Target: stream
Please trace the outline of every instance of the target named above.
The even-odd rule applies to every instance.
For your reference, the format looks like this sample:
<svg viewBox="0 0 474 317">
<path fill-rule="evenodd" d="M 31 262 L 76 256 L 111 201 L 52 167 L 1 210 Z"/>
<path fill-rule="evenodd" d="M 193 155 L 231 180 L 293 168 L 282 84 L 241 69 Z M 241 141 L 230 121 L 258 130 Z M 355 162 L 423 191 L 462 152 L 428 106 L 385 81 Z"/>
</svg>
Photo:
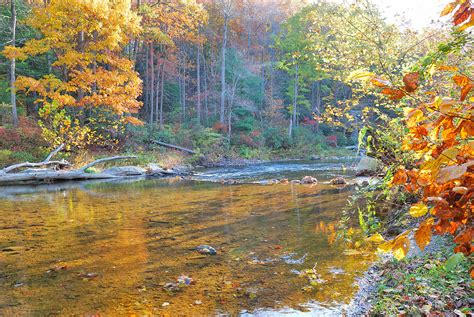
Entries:
<svg viewBox="0 0 474 317">
<path fill-rule="evenodd" d="M 51 315 L 113 316 L 146 315 L 210 315 L 275 316 L 279 315 L 338 316 L 343 314 L 356 290 L 354 283 L 374 259 L 360 254 L 344 254 L 345 246 L 334 240 L 336 224 L 349 197 L 354 192 L 354 186 L 334 187 L 326 182 L 339 175 L 349 179 L 354 175 L 346 169 L 353 162 L 335 161 L 296 161 L 263 163 L 244 166 L 197 170 L 191 180 L 170 179 L 82 182 L 23 187 L 0 187 L 0 316 Z M 313 186 L 286 184 L 264 185 L 257 182 L 277 178 L 301 179 L 305 175 L 315 176 L 321 182 Z M 313 267 L 319 278 L 317 284 L 310 288 L 308 279 L 301 273 Z M 194 250 L 198 245 L 210 245 L 217 250 L 217 255 L 203 255 Z M 231 179 L 249 181 L 245 184 L 221 185 L 219 179 Z"/>
</svg>

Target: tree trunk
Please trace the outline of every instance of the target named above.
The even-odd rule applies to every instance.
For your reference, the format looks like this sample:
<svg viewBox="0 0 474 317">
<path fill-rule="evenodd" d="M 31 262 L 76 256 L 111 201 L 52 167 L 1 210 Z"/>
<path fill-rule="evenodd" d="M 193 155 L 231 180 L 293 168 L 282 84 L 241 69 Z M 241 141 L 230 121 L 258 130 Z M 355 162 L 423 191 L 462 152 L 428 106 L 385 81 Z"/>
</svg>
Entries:
<svg viewBox="0 0 474 317">
<path fill-rule="evenodd" d="M 235 95 L 240 76 L 236 75 L 233 79 L 231 95 L 230 94 L 230 99 L 228 103 L 228 138 L 229 146 L 230 146 L 232 131 L 232 110 L 235 98 Z"/>
<path fill-rule="evenodd" d="M 159 121 L 160 129 L 162 130 L 164 126 L 163 113 L 163 109 L 164 91 L 164 76 L 165 78 L 164 62 L 162 65 L 162 69 L 161 74 L 162 72 L 161 83 L 160 104 Z"/>
<path fill-rule="evenodd" d="M 208 74 L 206 58 L 205 53 L 204 51 L 202 55 L 203 59 L 204 79 L 204 88 L 205 94 L 204 98 L 205 114 L 205 118 L 206 126 L 208 123 L 209 108 L 208 93 Z"/>
<path fill-rule="evenodd" d="M 139 40 L 138 37 L 134 39 L 133 53 L 132 51 L 132 53 L 135 67 L 136 67 L 138 59 L 139 44 Z M 137 7 L 136 9 L 138 16 L 139 14 L 141 4 L 141 0 L 137 0 Z"/>
<path fill-rule="evenodd" d="M 321 115 L 321 81 L 317 81 L 316 84 L 315 104 L 314 112 L 319 116 Z M 319 120 L 316 120 L 316 131 L 319 131 Z"/>
<path fill-rule="evenodd" d="M 289 136 L 291 140 L 293 132 L 293 128 L 297 125 L 297 111 L 298 91 L 299 70 L 299 66 L 297 63 L 295 66 L 294 91 L 293 110 L 292 116 L 290 121 Z"/>
<path fill-rule="evenodd" d="M 16 89 L 15 84 L 16 78 L 15 73 L 16 65 L 16 61 L 14 57 L 10 62 L 10 93 L 12 109 L 12 116 L 13 126 L 16 127 L 18 126 L 18 116 L 16 98 Z M 11 0 L 11 29 L 12 35 L 11 39 L 12 45 L 14 48 L 16 44 L 16 23 L 17 25 L 16 18 L 17 18 L 16 13 L 15 0 Z"/>
<path fill-rule="evenodd" d="M 149 76 L 150 78 L 149 69 L 149 50 L 148 46 L 145 45 L 144 49 L 145 53 L 145 68 L 144 85 L 144 89 L 143 93 L 144 103 L 145 115 L 148 115 L 149 99 Z"/>
<path fill-rule="evenodd" d="M 201 125 L 201 84 L 200 61 L 201 57 L 200 56 L 200 43 L 198 43 L 197 48 L 197 66 L 196 64 L 197 70 L 197 110 L 196 108 L 197 113 L 197 117 L 198 125 Z"/>
<path fill-rule="evenodd" d="M 220 122 L 221 124 L 225 124 L 225 112 L 226 82 L 225 78 L 226 68 L 226 49 L 227 41 L 228 21 L 228 17 L 227 13 L 224 13 L 224 23 L 223 38 L 221 56 L 221 90 L 220 113 Z"/>
<path fill-rule="evenodd" d="M 182 108 L 183 114 L 182 118 L 183 124 L 186 120 L 186 60 L 185 57 L 183 63 L 182 90 Z"/>
<path fill-rule="evenodd" d="M 150 74 L 151 72 L 149 88 L 150 90 L 150 98 L 149 102 L 150 110 L 150 125 L 152 125 L 154 121 L 154 104 L 153 106 L 154 100 L 154 88 L 155 84 L 154 61 L 154 47 L 153 43 L 150 43 Z"/>
<path fill-rule="evenodd" d="M 155 103 L 155 117 L 155 122 L 158 122 L 159 120 L 159 115 L 158 117 L 159 111 L 159 107 L 160 95 L 159 97 L 160 84 L 161 68 L 159 64 L 157 62 L 157 69 L 156 84 Z"/>
</svg>

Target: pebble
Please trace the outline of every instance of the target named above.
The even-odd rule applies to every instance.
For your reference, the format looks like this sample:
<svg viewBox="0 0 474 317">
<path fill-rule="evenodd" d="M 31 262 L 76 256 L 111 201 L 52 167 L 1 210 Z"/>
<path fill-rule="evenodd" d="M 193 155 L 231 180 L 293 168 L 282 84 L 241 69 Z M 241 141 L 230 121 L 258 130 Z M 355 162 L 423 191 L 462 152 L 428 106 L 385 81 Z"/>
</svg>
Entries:
<svg viewBox="0 0 474 317">
<path fill-rule="evenodd" d="M 216 249 L 211 246 L 207 245 L 201 245 L 197 247 L 196 246 L 196 251 L 197 251 L 202 254 L 207 255 L 216 255 L 217 253 Z"/>
</svg>

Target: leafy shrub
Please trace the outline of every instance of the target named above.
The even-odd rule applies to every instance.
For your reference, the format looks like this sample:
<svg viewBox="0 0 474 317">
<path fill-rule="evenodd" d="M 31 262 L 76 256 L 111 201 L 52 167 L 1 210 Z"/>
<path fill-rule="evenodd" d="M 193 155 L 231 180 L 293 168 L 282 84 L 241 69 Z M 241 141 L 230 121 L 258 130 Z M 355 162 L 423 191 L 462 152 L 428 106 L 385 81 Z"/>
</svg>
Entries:
<svg viewBox="0 0 474 317">
<path fill-rule="evenodd" d="M 196 133 L 194 138 L 195 142 L 194 142 L 196 146 L 200 148 L 201 150 L 205 151 L 206 149 L 214 147 L 216 145 L 221 144 L 223 140 L 223 136 L 221 134 L 217 133 L 212 129 L 208 128 L 203 128 L 205 129 L 201 129 L 198 133 Z"/>
<path fill-rule="evenodd" d="M 289 141 L 287 132 L 281 129 L 275 127 L 272 127 L 265 129 L 262 134 L 264 141 L 265 146 L 275 150 L 288 148 L 290 143 Z"/>
</svg>

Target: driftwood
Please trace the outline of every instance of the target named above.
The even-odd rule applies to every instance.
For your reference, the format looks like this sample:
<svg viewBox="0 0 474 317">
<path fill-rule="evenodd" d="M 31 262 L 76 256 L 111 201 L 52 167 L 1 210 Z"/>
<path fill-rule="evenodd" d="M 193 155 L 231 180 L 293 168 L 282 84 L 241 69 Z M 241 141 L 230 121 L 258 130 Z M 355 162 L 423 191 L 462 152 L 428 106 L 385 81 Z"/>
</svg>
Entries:
<svg viewBox="0 0 474 317">
<path fill-rule="evenodd" d="M 155 140 L 150 141 L 161 146 L 178 150 L 189 153 L 190 154 L 196 154 L 196 152 L 190 149 L 189 149 L 175 145 L 170 144 Z"/>
<path fill-rule="evenodd" d="M 35 163 L 26 162 L 12 165 L 0 170 L 0 176 L 2 172 L 3 173 L 8 173 L 21 168 L 29 168 L 42 167 L 51 166 L 53 165 L 62 168 L 69 166 L 73 166 L 70 163 L 64 160 L 56 161 L 50 161 L 50 159 L 60 151 L 64 148 L 64 144 L 62 144 L 58 147 L 47 156 L 46 159 L 41 162 Z"/>
<path fill-rule="evenodd" d="M 56 181 L 75 180 L 98 179 L 109 179 L 122 177 L 113 174 L 97 173 L 98 174 L 90 173 L 86 173 L 87 169 L 101 163 L 115 160 L 136 158 L 136 156 L 117 156 L 113 157 L 103 158 L 92 162 L 80 168 L 72 170 L 58 170 L 46 169 L 20 172 L 18 173 L 8 173 L 21 167 L 46 166 L 53 162 L 46 162 L 45 161 L 38 163 L 24 163 L 9 167 L 0 172 L 0 185 L 7 185 L 27 182 L 47 182 Z M 53 157 L 50 154 L 47 159 Z"/>
</svg>

